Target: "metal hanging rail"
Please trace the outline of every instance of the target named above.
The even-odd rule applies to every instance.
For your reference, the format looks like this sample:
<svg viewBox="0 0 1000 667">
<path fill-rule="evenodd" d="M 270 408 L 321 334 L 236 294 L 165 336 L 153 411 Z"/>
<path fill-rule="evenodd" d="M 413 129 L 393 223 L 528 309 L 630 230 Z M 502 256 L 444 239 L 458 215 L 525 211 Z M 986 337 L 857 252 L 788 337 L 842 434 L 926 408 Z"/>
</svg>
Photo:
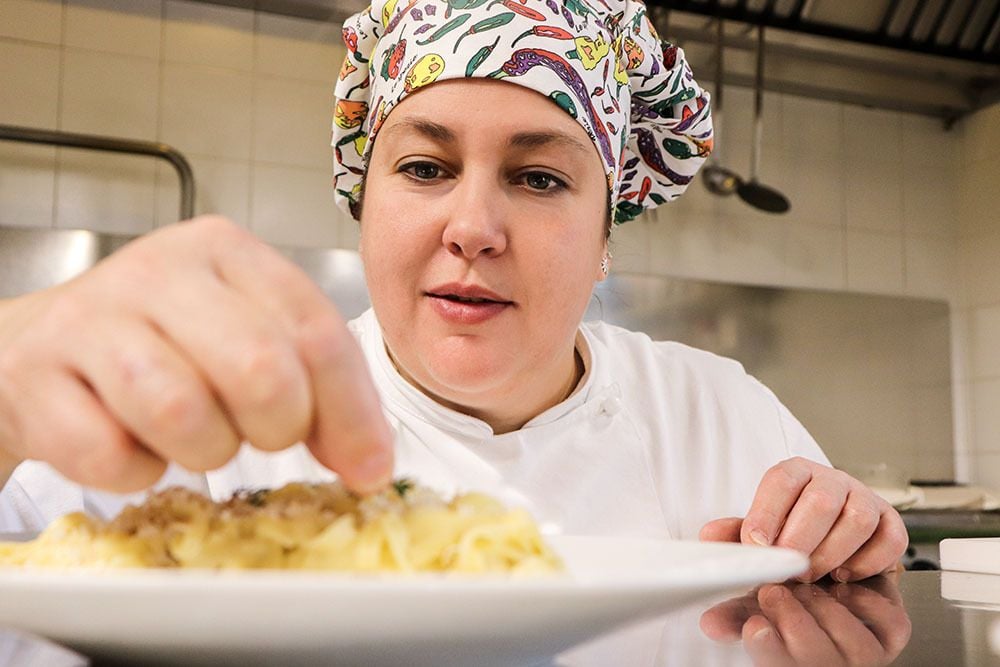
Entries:
<svg viewBox="0 0 1000 667">
<path fill-rule="evenodd" d="M 927 0 L 915 0 L 904 7 L 901 0 L 887 0 L 884 12 L 878 25 L 868 30 L 841 24 L 823 22 L 805 17 L 806 1 L 797 0 L 790 10 L 777 10 L 777 3 L 772 0 L 756 3 L 756 8 L 747 0 L 726 3 L 701 0 L 647 0 L 648 5 L 689 13 L 802 33 L 913 52 L 993 65 L 1000 64 L 1000 37 L 996 37 L 990 47 L 990 39 L 1000 28 L 1000 0 L 970 0 L 964 9 L 954 38 L 946 42 L 937 41 L 946 20 L 959 6 L 947 0 L 940 4 L 932 18 L 930 31 L 926 37 L 918 39 L 914 33 L 929 8 Z M 972 25 L 972 20 L 979 10 L 983 10 L 984 23 Z M 898 23 L 905 27 L 900 34 L 895 34 L 889 29 Z"/>
<path fill-rule="evenodd" d="M 0 124 L 0 140 L 68 147 L 156 157 L 165 160 L 171 164 L 177 172 L 180 183 L 180 199 L 179 210 L 181 219 L 186 220 L 194 216 L 195 184 L 192 168 L 184 155 L 174 148 L 164 143 L 73 133 L 55 130 L 47 130 Z"/>
</svg>

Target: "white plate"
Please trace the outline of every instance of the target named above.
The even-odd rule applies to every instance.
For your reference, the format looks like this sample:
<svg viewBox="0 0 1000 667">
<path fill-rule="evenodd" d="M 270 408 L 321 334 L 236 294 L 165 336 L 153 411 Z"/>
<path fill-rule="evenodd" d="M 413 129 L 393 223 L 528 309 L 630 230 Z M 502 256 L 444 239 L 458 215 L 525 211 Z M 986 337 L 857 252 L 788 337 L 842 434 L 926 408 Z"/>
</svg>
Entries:
<svg viewBox="0 0 1000 667">
<path fill-rule="evenodd" d="M 720 592 L 743 590 L 758 583 L 783 580 L 805 570 L 806 557 L 789 550 L 713 543 L 558 536 L 549 539 L 565 560 L 569 574 L 552 578 L 365 577 L 299 572 L 124 571 L 99 573 L 0 570 L 0 624 L 43 635 L 92 655 L 129 662 L 228 664 L 463 665 L 517 665 L 544 659 L 582 641 L 630 622 L 654 616 Z"/>
</svg>

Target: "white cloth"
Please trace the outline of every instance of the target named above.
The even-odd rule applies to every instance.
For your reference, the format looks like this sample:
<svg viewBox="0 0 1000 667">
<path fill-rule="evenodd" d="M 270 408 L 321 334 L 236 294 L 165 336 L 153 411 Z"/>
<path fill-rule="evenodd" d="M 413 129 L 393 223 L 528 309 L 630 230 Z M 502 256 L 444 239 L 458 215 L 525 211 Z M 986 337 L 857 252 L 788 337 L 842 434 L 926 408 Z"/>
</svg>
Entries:
<svg viewBox="0 0 1000 667">
<path fill-rule="evenodd" d="M 717 517 L 745 515 L 762 475 L 773 464 L 796 455 L 827 463 L 816 442 L 768 389 L 747 374 L 739 363 L 676 343 L 651 341 L 647 336 L 600 322 L 582 324 L 576 341 L 588 369 L 578 389 L 566 400 L 539 415 L 517 431 L 495 436 L 487 423 L 439 405 L 403 379 L 389 361 L 373 311 L 349 323 L 366 356 L 388 420 L 396 432 L 397 476 L 409 476 L 446 493 L 473 489 L 496 495 L 508 503 L 527 507 L 547 532 L 695 539 L 702 524 Z M 120 496 L 88 490 L 66 481 L 45 464 L 30 462 L 21 465 L 0 494 L 0 531 L 39 530 L 52 519 L 68 511 L 83 509 L 108 517 L 143 495 Z M 300 444 L 281 453 L 263 453 L 244 446 L 234 460 L 219 470 L 201 476 L 171 466 L 157 488 L 179 483 L 208 492 L 220 500 L 239 488 L 274 486 L 293 480 L 333 479 Z"/>
</svg>

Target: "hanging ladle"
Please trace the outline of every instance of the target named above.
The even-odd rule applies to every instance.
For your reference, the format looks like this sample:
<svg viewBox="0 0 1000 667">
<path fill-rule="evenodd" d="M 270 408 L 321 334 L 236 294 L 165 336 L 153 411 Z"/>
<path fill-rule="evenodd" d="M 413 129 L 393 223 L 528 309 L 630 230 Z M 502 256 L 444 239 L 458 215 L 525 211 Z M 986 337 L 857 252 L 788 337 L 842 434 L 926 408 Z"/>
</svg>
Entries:
<svg viewBox="0 0 1000 667">
<path fill-rule="evenodd" d="M 754 134 L 752 147 L 750 180 L 739 185 L 737 192 L 744 201 L 754 207 L 770 213 L 784 213 L 790 209 L 790 204 L 787 198 L 776 190 L 760 183 L 757 179 L 760 165 L 760 157 L 763 128 L 763 102 L 765 35 L 765 29 L 762 24 L 758 29 L 757 62 L 755 90 Z"/>
<path fill-rule="evenodd" d="M 713 194 L 726 196 L 734 194 L 742 183 L 742 179 L 734 171 L 721 166 L 722 158 L 721 145 L 719 139 L 722 122 L 722 109 L 724 64 L 723 60 L 724 42 L 724 21 L 719 17 L 717 24 L 715 89 L 712 104 L 712 111 L 714 130 L 714 148 L 709 164 L 702 170 L 702 178 L 706 188 Z"/>
</svg>

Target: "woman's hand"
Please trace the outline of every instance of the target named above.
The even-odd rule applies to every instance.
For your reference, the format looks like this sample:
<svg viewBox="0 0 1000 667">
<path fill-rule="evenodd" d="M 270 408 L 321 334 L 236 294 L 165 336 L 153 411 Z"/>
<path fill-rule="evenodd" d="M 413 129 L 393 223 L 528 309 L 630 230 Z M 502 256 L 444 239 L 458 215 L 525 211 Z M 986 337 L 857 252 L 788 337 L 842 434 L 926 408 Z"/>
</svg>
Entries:
<svg viewBox="0 0 1000 667">
<path fill-rule="evenodd" d="M 726 518 L 710 522 L 701 529 L 700 538 L 707 541 L 725 541 L 786 547 L 805 553 L 810 559 L 810 569 L 799 578 L 810 583 L 828 574 L 838 581 L 856 581 L 896 568 L 908 542 L 906 530 L 901 518 L 889 504 L 860 482 L 840 471 L 802 458 L 792 458 L 774 466 L 764 475 L 745 518 Z"/>
<path fill-rule="evenodd" d="M 171 460 L 195 472 L 217 468 L 233 457 L 244 439 L 263 450 L 276 451 L 304 440 L 318 460 L 341 475 L 346 484 L 359 491 L 375 490 L 390 481 L 392 464 L 392 440 L 360 350 L 335 308 L 305 274 L 264 243 L 222 217 L 205 217 L 159 230 L 132 243 L 76 279 L 47 290 L 0 303 L 0 485 L 16 463 L 27 458 L 45 461 L 77 483 L 117 491 L 132 491 L 154 484 Z"/>
<path fill-rule="evenodd" d="M 889 577 L 879 577 L 861 584 L 808 585 L 768 585 L 744 597 L 727 601 L 708 610 L 701 618 L 701 630 L 711 639 L 722 642 L 742 641 L 754 664 L 762 667 L 802 665 L 862 665 L 866 666 L 887 665 L 895 660 L 909 642 L 912 626 L 895 582 Z"/>
</svg>

